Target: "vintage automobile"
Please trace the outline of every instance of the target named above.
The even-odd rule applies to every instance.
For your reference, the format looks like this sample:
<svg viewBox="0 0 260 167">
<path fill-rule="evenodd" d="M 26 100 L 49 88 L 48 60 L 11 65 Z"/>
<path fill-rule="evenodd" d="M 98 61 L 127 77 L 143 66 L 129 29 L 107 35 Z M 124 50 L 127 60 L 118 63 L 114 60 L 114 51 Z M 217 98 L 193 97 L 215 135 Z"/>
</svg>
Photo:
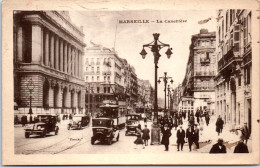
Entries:
<svg viewBox="0 0 260 167">
<path fill-rule="evenodd" d="M 88 126 L 90 120 L 89 116 L 85 115 L 74 115 L 72 118 L 72 119 L 68 125 L 67 129 L 69 130 L 72 129 L 81 129 L 83 127 Z"/>
<path fill-rule="evenodd" d="M 58 116 L 56 115 L 38 115 L 33 124 L 30 125 L 25 128 L 25 138 L 29 138 L 31 134 L 32 135 L 40 135 L 41 137 L 45 137 L 47 133 L 54 132 L 55 135 L 57 135 L 59 130 L 59 127 L 55 124 L 57 124 Z"/>
<path fill-rule="evenodd" d="M 137 130 L 136 130 L 140 122 L 141 116 L 142 115 L 136 114 L 127 114 L 126 117 L 126 128 L 125 135 L 128 136 L 126 135 L 132 134 L 136 135 Z"/>
<path fill-rule="evenodd" d="M 112 144 L 114 139 L 117 141 L 119 140 L 119 131 L 120 133 L 118 126 L 117 126 L 112 118 L 94 118 L 96 119 L 92 119 L 92 125 L 93 135 L 91 138 L 91 144 L 94 145 L 97 140 L 101 142 L 102 143 L 106 143 L 110 145 Z"/>
</svg>

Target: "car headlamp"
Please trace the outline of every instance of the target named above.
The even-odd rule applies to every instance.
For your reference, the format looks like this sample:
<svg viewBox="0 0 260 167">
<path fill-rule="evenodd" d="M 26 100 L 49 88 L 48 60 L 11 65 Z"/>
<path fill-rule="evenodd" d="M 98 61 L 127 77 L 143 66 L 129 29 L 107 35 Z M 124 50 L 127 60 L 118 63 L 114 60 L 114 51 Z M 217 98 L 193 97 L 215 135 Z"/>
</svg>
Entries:
<svg viewBox="0 0 260 167">
<path fill-rule="evenodd" d="M 40 130 L 41 128 L 41 126 L 38 126 L 37 129 Z"/>
</svg>

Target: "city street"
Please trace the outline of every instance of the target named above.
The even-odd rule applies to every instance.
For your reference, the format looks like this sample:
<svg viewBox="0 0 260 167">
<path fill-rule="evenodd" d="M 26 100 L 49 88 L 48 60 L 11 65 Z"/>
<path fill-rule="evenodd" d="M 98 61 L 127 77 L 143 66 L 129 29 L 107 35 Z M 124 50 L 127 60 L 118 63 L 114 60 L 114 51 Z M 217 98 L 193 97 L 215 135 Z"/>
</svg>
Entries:
<svg viewBox="0 0 260 167">
<path fill-rule="evenodd" d="M 177 130 L 172 129 L 172 135 L 170 139 L 170 147 L 168 152 L 164 151 L 164 145 L 147 145 L 144 150 L 141 145 L 136 146 L 133 142 L 137 138 L 134 136 L 125 136 L 125 129 L 120 130 L 120 138 L 118 142 L 114 141 L 112 145 L 104 145 L 97 142 L 93 145 L 91 145 L 90 140 L 92 135 L 92 131 L 91 127 L 87 127 L 81 130 L 67 130 L 67 126 L 68 120 L 64 120 L 59 124 L 60 130 L 57 136 L 51 133 L 44 138 L 41 138 L 37 136 L 32 136 L 29 138 L 24 138 L 24 128 L 20 126 L 15 126 L 15 153 L 18 154 L 85 154 L 115 154 L 119 153 L 126 154 L 147 154 L 152 153 L 155 151 L 158 153 L 185 153 L 189 152 L 188 145 L 189 144 L 185 143 L 183 151 L 177 151 L 176 138 L 176 134 Z M 208 153 L 213 144 L 215 144 L 218 138 L 218 137 L 222 137 L 227 148 L 227 153 L 233 153 L 236 143 L 239 139 L 239 135 L 229 132 L 225 126 L 222 134 L 218 136 L 215 130 L 215 116 L 212 116 L 209 126 L 204 125 L 203 131 L 200 131 L 200 149 L 195 149 L 195 145 L 193 143 L 193 149 L 191 153 Z M 183 129 L 187 129 L 187 118 L 183 125 Z M 249 151 L 251 151 L 251 139 L 248 143 Z M 151 126 L 151 122 L 148 122 L 148 128 L 152 127 Z M 143 128 L 145 123 L 141 122 Z"/>
</svg>

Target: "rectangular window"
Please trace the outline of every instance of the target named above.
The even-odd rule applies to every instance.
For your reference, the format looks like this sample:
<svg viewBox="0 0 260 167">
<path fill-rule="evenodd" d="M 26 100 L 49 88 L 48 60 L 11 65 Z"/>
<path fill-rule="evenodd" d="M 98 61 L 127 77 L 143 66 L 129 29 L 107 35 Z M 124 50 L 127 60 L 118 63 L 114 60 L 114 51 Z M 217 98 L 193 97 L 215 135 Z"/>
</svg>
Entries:
<svg viewBox="0 0 260 167">
<path fill-rule="evenodd" d="M 97 88 L 97 93 L 101 92 L 100 91 L 100 88 L 98 86 Z"/>
<path fill-rule="evenodd" d="M 97 81 L 99 81 L 99 76 L 97 76 Z"/>
<path fill-rule="evenodd" d="M 86 81 L 88 81 L 88 76 L 86 76 Z"/>
<path fill-rule="evenodd" d="M 250 84 L 250 78 L 251 80 L 250 73 L 250 68 L 247 68 L 247 84 Z"/>
<path fill-rule="evenodd" d="M 94 81 L 94 76 L 92 76 L 92 81 Z"/>
<path fill-rule="evenodd" d="M 106 87 L 104 87 L 104 93 L 106 93 Z"/>
<path fill-rule="evenodd" d="M 108 92 L 109 94 L 110 92 L 110 87 L 107 88 Z"/>
<path fill-rule="evenodd" d="M 32 49 L 32 25 L 26 25 L 26 26 L 22 28 L 23 32 L 22 37 L 22 43 L 25 45 L 22 50 L 23 50 L 23 62 L 27 63 L 31 63 L 32 59 L 31 51 Z"/>
<path fill-rule="evenodd" d="M 241 86 L 241 76 L 239 76 L 238 79 L 238 86 Z"/>
</svg>

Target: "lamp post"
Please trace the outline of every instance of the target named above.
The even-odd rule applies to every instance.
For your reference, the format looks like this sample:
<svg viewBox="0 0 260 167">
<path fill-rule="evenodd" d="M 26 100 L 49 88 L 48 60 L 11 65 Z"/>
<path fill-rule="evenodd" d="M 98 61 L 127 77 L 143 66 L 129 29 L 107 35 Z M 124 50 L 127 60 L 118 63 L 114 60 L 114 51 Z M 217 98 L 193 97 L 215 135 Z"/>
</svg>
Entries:
<svg viewBox="0 0 260 167">
<path fill-rule="evenodd" d="M 167 85 L 169 79 L 171 79 L 170 83 L 171 81 L 171 85 L 173 82 L 172 77 L 167 76 L 167 72 L 164 72 L 164 76 L 163 77 L 159 77 L 158 83 L 162 82 L 159 80 L 162 79 L 164 83 L 165 89 L 164 87 L 165 97 L 165 109 L 164 107 L 166 113 L 166 99 Z"/>
<path fill-rule="evenodd" d="M 167 89 L 168 91 L 168 110 L 170 110 L 170 106 L 171 94 L 170 86 L 169 84 Z"/>
<path fill-rule="evenodd" d="M 27 114 L 30 114 L 30 123 L 32 123 L 32 114 L 33 114 L 31 106 L 32 100 L 32 93 L 34 88 L 34 84 L 32 79 L 31 77 L 27 85 L 28 90 L 29 90 L 30 95 L 29 99 L 30 97 L 29 102 L 29 113 Z"/>
<path fill-rule="evenodd" d="M 154 57 L 155 73 L 155 93 L 154 110 L 154 122 L 157 122 L 158 118 L 158 110 L 157 87 L 157 75 L 158 63 L 159 59 L 161 56 L 159 52 L 162 48 L 167 47 L 168 47 L 167 51 L 165 53 L 169 59 L 172 54 L 172 52 L 169 44 L 165 44 L 159 41 L 159 38 L 160 34 L 158 33 L 154 33 L 153 35 L 154 39 L 151 43 L 143 45 L 143 48 L 140 54 L 141 54 L 143 59 L 145 59 L 145 57 L 147 54 L 147 53 L 144 48 L 146 47 L 150 48 L 153 53 Z"/>
</svg>

